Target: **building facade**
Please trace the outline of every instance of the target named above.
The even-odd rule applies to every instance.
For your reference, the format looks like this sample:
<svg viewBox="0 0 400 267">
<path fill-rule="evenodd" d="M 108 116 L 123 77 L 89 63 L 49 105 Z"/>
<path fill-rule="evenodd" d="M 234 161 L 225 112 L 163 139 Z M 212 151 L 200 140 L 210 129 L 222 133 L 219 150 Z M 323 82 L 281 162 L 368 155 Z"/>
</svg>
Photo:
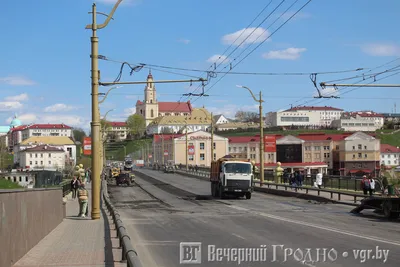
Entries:
<svg viewBox="0 0 400 267">
<path fill-rule="evenodd" d="M 168 135 L 153 135 L 153 148 L 152 163 L 157 163 L 162 164 L 171 161 L 178 165 L 180 164 L 185 165 L 186 163 L 186 139 L 187 137 L 188 149 L 187 147 L 188 153 L 187 157 L 188 161 L 188 165 L 196 166 L 211 166 L 212 157 L 211 154 L 211 145 L 214 147 L 214 160 L 228 155 L 228 138 L 223 137 L 216 135 L 213 136 L 213 144 L 211 144 L 211 136 L 210 132 L 200 131 L 196 131 L 188 134 Z"/>
<path fill-rule="evenodd" d="M 106 129 L 108 138 L 106 139 L 121 140 L 126 140 L 129 133 L 129 129 L 127 123 L 125 122 L 106 122 L 107 126 Z"/>
<path fill-rule="evenodd" d="M 225 124 L 230 122 L 231 121 L 224 116 L 225 115 L 219 114 L 221 115 L 217 115 L 213 116 L 214 122 L 214 123 L 218 125 L 219 124 Z"/>
<path fill-rule="evenodd" d="M 360 176 L 366 174 L 374 176 L 378 175 L 380 168 L 380 140 L 372 136 L 362 132 L 357 132 L 349 136 L 345 137 L 341 141 L 336 143 L 336 148 L 333 153 L 335 153 L 334 160 L 334 169 L 339 170 L 340 175 L 351 175 Z"/>
<path fill-rule="evenodd" d="M 400 148 L 386 144 L 381 144 L 380 147 L 380 155 L 381 165 L 383 165 L 386 167 L 395 167 L 399 165 L 400 155 Z"/>
<path fill-rule="evenodd" d="M 290 126 L 313 127 L 329 127 L 334 119 L 339 119 L 344 111 L 341 109 L 327 106 L 323 107 L 309 106 L 299 106 L 284 111 L 268 113 L 266 117 L 266 125 L 275 126 Z"/>
<path fill-rule="evenodd" d="M 38 137 L 31 137 L 23 141 L 19 144 L 15 146 L 13 151 L 14 153 L 14 163 L 22 166 L 27 166 L 20 164 L 24 164 L 22 157 L 23 153 L 26 149 L 33 148 L 39 146 L 46 145 L 50 147 L 54 147 L 63 151 L 65 154 L 63 166 L 67 165 L 74 166 L 76 165 L 76 161 L 77 155 L 76 146 L 72 138 L 63 136 L 58 137 L 50 136 L 40 136 Z"/>
<path fill-rule="evenodd" d="M 162 134 L 182 133 L 200 131 L 207 131 L 211 126 L 211 114 L 204 108 L 194 108 L 192 112 L 189 116 L 181 116 L 183 115 L 175 116 L 165 116 L 159 117 L 152 121 L 147 128 L 147 134 Z"/>
<path fill-rule="evenodd" d="M 72 137 L 72 127 L 68 126 L 64 124 L 31 124 L 33 125 L 28 125 L 22 130 L 21 131 L 22 136 L 22 140 L 25 140 L 33 136 L 57 136 Z"/>
<path fill-rule="evenodd" d="M 61 170 L 65 168 L 66 156 L 64 151 L 62 148 L 45 145 L 40 145 L 28 148 L 24 150 L 20 151 L 20 166 L 34 170 L 37 169 L 57 169 Z"/>
<path fill-rule="evenodd" d="M 340 119 L 334 120 L 332 123 L 332 127 L 343 130 L 348 131 L 375 131 L 382 128 L 384 125 L 384 115 L 373 112 L 345 112 Z"/>
<path fill-rule="evenodd" d="M 162 116 L 189 116 L 192 111 L 192 107 L 190 101 L 186 102 L 158 102 L 156 95 L 156 89 L 151 71 L 147 78 L 147 83 L 144 90 L 144 100 L 142 101 L 138 100 L 136 104 L 136 114 L 140 115 L 144 118 L 146 123 L 146 128 L 155 118 Z"/>
</svg>

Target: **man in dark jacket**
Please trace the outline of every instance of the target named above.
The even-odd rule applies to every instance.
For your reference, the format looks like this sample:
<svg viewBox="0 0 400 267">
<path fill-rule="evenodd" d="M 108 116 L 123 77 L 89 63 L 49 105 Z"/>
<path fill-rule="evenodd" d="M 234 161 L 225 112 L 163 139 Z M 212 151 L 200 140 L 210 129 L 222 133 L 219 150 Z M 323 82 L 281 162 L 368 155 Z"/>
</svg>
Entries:
<svg viewBox="0 0 400 267">
<path fill-rule="evenodd" d="M 71 181 L 71 185 L 72 197 L 74 199 L 76 199 L 77 195 L 77 191 L 80 185 L 80 182 L 76 179 L 75 175 Z"/>
</svg>

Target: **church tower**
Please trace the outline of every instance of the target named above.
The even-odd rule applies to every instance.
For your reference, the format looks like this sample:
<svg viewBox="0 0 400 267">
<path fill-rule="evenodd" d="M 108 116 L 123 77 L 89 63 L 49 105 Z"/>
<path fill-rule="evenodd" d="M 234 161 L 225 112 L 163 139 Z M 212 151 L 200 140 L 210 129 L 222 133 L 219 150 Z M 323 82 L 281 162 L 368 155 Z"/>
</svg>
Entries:
<svg viewBox="0 0 400 267">
<path fill-rule="evenodd" d="M 150 69 L 147 79 L 147 83 L 145 87 L 144 92 L 145 97 L 143 105 L 144 105 L 144 109 L 145 113 L 143 114 L 146 122 L 146 126 L 148 126 L 151 121 L 158 117 L 158 112 L 159 114 L 158 108 L 158 104 L 156 96 L 156 88 L 154 83 L 153 82 L 153 77 Z"/>
</svg>

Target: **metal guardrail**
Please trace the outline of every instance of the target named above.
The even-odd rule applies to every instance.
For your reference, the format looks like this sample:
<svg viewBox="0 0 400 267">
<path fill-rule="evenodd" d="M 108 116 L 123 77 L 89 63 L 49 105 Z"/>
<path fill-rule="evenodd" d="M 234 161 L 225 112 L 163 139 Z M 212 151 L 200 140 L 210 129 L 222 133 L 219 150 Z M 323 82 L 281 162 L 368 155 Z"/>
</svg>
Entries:
<svg viewBox="0 0 400 267">
<path fill-rule="evenodd" d="M 61 188 L 62 186 L 63 197 L 64 197 L 70 193 L 72 189 L 71 188 L 71 181 L 69 180 L 67 181 L 63 181 L 65 182 L 60 183 Z"/>
<path fill-rule="evenodd" d="M 330 200 L 334 200 L 333 196 L 337 194 L 337 201 L 341 201 L 343 195 L 352 197 L 355 204 L 359 198 L 363 199 L 368 196 L 363 194 L 355 192 L 346 192 L 328 189 L 323 189 L 306 187 L 302 186 L 294 186 L 287 184 L 268 182 L 262 183 L 263 187 L 258 187 L 254 190 L 258 191 L 262 191 L 262 188 L 268 188 L 275 187 L 276 190 L 283 190 L 279 188 L 284 188 L 284 191 L 288 191 L 288 189 L 295 190 L 296 193 L 299 190 L 305 190 L 305 194 L 309 194 L 309 191 L 317 192 L 317 196 L 321 196 L 321 192 L 330 193 Z M 205 180 L 209 178 L 209 174 L 201 171 L 190 171 L 186 172 L 186 170 L 178 170 L 178 173 L 185 174 L 189 174 L 193 176 L 197 176 Z M 255 181 L 254 184 L 260 184 L 260 181 Z M 381 194 L 376 194 L 379 195 Z"/>
<path fill-rule="evenodd" d="M 122 249 L 122 262 L 126 262 L 128 267 L 143 267 L 138 257 L 138 254 L 133 247 L 131 243 L 131 240 L 117 210 L 110 201 L 107 189 L 107 182 L 104 180 L 102 180 L 102 196 L 107 208 L 111 215 L 116 228 L 117 234 L 117 238 L 118 236 L 120 242 L 119 244 Z"/>
</svg>

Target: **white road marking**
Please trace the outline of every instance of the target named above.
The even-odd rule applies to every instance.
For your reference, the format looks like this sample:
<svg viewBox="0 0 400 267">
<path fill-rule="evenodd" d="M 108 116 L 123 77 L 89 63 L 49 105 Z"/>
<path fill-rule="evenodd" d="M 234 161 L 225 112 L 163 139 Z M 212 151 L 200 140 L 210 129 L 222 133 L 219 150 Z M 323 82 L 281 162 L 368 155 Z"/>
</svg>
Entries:
<svg viewBox="0 0 400 267">
<path fill-rule="evenodd" d="M 356 233 L 343 230 L 335 228 L 323 226 L 302 221 L 294 220 L 274 215 L 253 211 L 240 207 L 232 205 L 231 208 L 239 210 L 247 210 L 252 213 L 255 214 L 272 219 L 278 220 L 291 223 L 313 228 L 319 229 L 327 231 L 334 232 L 339 234 L 346 235 L 358 238 L 363 239 L 384 243 L 396 246 L 400 246 L 400 243 L 395 241 L 387 240 L 372 236 L 367 236 Z"/>
<path fill-rule="evenodd" d="M 233 233 L 231 234 L 241 239 L 245 240 L 245 238 L 237 234 Z"/>
</svg>

